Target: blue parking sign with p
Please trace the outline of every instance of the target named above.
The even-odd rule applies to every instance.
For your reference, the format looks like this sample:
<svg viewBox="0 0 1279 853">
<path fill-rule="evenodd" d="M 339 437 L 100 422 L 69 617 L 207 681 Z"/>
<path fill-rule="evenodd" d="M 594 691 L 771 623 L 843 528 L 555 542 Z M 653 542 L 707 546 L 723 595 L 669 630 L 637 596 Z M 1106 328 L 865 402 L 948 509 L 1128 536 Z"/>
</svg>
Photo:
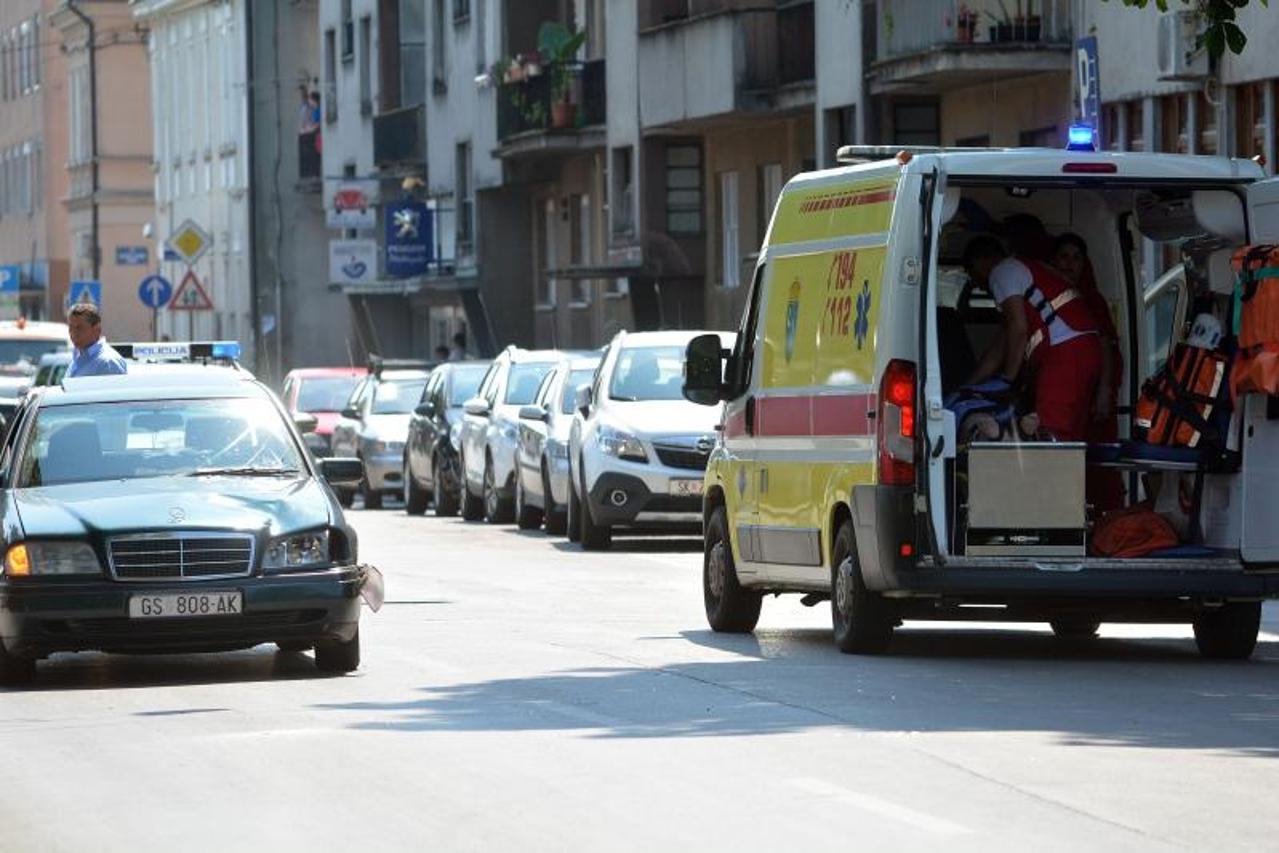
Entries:
<svg viewBox="0 0 1279 853">
<path fill-rule="evenodd" d="M 7 294 L 16 294 L 20 291 L 21 268 L 16 265 L 0 265 L 0 293 Z"/>
</svg>

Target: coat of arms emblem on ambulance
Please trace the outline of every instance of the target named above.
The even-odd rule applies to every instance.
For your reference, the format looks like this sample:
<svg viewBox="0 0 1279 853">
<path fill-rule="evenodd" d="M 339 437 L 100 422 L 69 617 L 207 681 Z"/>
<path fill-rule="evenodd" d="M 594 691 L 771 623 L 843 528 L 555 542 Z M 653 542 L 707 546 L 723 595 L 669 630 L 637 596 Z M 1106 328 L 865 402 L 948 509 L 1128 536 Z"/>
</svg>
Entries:
<svg viewBox="0 0 1279 853">
<path fill-rule="evenodd" d="M 854 322 L 854 333 L 858 350 L 862 349 L 869 330 L 869 315 L 872 301 L 872 297 L 869 286 L 869 280 L 865 280 L 861 291 L 856 300 L 856 314 Z"/>
<path fill-rule="evenodd" d="M 798 325 L 799 304 L 802 287 L 797 277 L 790 286 L 786 310 L 786 319 L 784 353 L 788 363 L 793 357 Z"/>
</svg>

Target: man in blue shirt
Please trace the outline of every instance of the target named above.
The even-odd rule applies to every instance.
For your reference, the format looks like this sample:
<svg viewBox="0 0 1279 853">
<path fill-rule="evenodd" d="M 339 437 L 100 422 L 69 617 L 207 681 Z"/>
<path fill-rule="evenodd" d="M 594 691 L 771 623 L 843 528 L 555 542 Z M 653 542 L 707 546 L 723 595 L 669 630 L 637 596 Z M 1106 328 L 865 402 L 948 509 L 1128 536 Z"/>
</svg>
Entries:
<svg viewBox="0 0 1279 853">
<path fill-rule="evenodd" d="M 77 377 L 122 374 L 127 373 L 127 363 L 102 337 L 100 313 L 95 305 L 78 303 L 69 310 L 68 321 L 69 335 L 74 348 L 72 359 L 65 374 L 67 378 Z"/>
</svg>

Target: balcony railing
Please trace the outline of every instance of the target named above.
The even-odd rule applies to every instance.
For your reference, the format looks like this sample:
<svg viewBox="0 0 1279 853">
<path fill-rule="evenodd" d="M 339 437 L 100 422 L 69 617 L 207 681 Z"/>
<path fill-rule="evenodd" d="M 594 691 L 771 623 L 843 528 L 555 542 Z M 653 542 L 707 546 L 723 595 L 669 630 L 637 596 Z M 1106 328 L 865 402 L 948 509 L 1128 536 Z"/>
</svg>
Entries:
<svg viewBox="0 0 1279 853">
<path fill-rule="evenodd" d="M 605 60 L 595 60 L 572 66 L 571 71 L 569 116 L 553 102 L 552 75 L 544 71 L 532 77 L 502 83 L 499 88 L 497 103 L 498 115 L 498 139 L 503 140 L 519 134 L 534 131 L 571 130 L 603 124 L 607 119 Z"/>
<path fill-rule="evenodd" d="M 376 115 L 373 120 L 373 134 L 374 162 L 379 168 L 403 164 L 422 165 L 425 160 L 425 145 L 426 135 L 424 106 L 419 105 L 390 111 Z"/>
<path fill-rule="evenodd" d="M 1042 0 L 1020 4 L 1007 0 L 1002 4 L 997 0 L 879 0 L 876 61 L 889 60 L 942 47 L 970 45 L 1022 47 L 1043 43 L 1058 45 L 1071 43 L 1070 0 Z M 1019 5 L 1028 11 L 1020 18 L 1015 12 Z"/>
</svg>

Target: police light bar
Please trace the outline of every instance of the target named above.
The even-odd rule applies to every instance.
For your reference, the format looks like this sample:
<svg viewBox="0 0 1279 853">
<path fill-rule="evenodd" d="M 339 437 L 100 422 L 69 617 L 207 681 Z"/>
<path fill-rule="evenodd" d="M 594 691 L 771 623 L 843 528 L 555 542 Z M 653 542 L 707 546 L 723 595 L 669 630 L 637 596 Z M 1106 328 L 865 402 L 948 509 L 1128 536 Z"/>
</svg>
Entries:
<svg viewBox="0 0 1279 853">
<path fill-rule="evenodd" d="M 1082 124 L 1074 124 L 1068 128 L 1068 142 L 1066 150 L 1071 151 L 1096 151 L 1096 130 L 1090 126 Z"/>
<path fill-rule="evenodd" d="M 113 344 L 113 348 L 124 358 L 139 361 L 193 361 L 203 359 L 212 359 L 237 362 L 241 354 L 241 344 L 237 341 L 212 341 L 210 342 L 142 342 Z"/>
</svg>

